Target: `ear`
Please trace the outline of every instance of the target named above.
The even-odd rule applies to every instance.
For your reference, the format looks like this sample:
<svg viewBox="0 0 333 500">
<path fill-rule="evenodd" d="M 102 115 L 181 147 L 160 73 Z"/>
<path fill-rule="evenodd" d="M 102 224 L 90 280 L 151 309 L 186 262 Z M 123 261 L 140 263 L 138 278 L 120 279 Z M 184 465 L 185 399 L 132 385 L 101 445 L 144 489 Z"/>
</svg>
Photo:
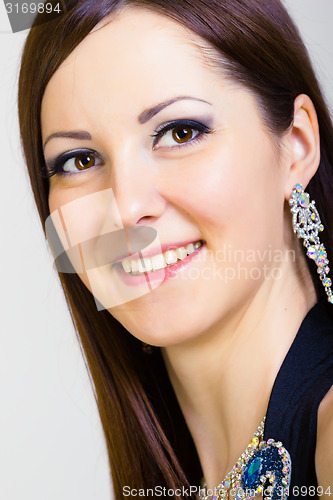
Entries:
<svg viewBox="0 0 333 500">
<path fill-rule="evenodd" d="M 316 111 L 310 98 L 306 94 L 301 94 L 295 99 L 294 106 L 294 119 L 292 127 L 287 134 L 288 148 L 290 154 L 288 156 L 288 169 L 285 186 L 285 199 L 288 200 L 294 187 L 298 183 L 302 184 L 304 190 L 318 169 L 320 158 L 320 146 L 319 129 Z"/>
</svg>

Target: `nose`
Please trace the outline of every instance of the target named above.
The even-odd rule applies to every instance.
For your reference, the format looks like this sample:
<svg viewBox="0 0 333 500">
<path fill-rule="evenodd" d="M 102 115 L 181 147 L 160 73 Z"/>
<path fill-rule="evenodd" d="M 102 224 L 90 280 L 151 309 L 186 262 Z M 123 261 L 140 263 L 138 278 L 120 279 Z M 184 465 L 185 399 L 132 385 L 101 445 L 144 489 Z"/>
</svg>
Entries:
<svg viewBox="0 0 333 500">
<path fill-rule="evenodd" d="M 115 160 L 112 172 L 112 186 L 115 198 L 122 222 L 124 227 L 141 224 L 151 225 L 158 221 L 163 214 L 167 204 L 166 200 L 160 192 L 157 171 L 152 159 L 143 155 L 126 153 L 122 157 Z"/>
</svg>

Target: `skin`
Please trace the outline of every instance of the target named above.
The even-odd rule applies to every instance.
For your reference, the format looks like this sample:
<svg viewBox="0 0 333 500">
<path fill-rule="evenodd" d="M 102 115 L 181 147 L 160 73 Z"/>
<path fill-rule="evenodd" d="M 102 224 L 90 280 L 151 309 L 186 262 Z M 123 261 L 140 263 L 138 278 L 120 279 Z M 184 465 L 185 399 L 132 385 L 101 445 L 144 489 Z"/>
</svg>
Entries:
<svg viewBox="0 0 333 500">
<path fill-rule="evenodd" d="M 77 47 L 52 77 L 46 89 L 42 105 L 42 133 L 44 142 L 51 134 L 61 131 L 87 131 L 92 139 L 51 138 L 45 146 L 46 163 L 61 153 L 77 148 L 88 148 L 97 152 L 103 160 L 100 164 L 73 175 L 56 175 L 51 178 L 49 202 L 51 212 L 88 195 L 112 188 L 119 211 L 117 215 L 124 227 L 146 225 L 155 228 L 162 244 L 203 239 L 206 244 L 195 261 L 174 279 L 166 281 L 151 292 L 109 310 L 130 332 L 142 341 L 161 347 L 169 374 L 196 446 L 208 486 L 213 487 L 219 483 L 244 450 L 265 412 L 275 377 L 305 315 L 316 302 L 314 288 L 305 263 L 305 256 L 292 232 L 287 200 L 298 181 L 306 186 L 319 165 L 319 134 L 315 110 L 309 98 L 301 94 L 295 101 L 295 118 L 293 127 L 276 142 L 267 130 L 259 113 L 255 97 L 246 89 L 228 79 L 205 58 L 202 48 L 204 41 L 163 16 L 141 9 L 128 8 L 109 23 L 103 22 Z M 214 130 L 200 141 L 193 139 L 180 146 L 167 135 L 153 149 L 151 136 L 162 123 L 185 118 L 198 120 Z M 86 212 L 84 227 L 101 233 L 115 222 L 101 204 Z M 144 124 L 137 119 L 144 110 L 176 96 L 190 96 L 199 100 L 184 99 L 167 106 Z M 256 262 L 220 259 L 217 253 L 227 245 L 231 250 L 256 251 Z M 206 278 L 215 270 L 236 272 L 240 264 L 245 269 L 237 279 Z M 321 460 L 325 448 L 317 450 L 317 469 L 323 485 L 329 481 Z M 96 295 L 111 280 L 108 268 L 99 273 Z M 328 418 L 332 402 L 319 413 L 319 424 Z M 74 216 L 70 223 L 82 238 L 86 235 Z M 268 249 L 283 255 L 279 262 L 270 259 Z M 193 279 L 188 275 L 191 267 L 199 270 L 199 277 Z M 80 277 L 89 288 L 90 283 L 86 273 L 79 273 Z M 260 268 L 256 279 L 249 279 L 251 271 Z M 295 261 L 286 256 L 291 249 L 295 252 Z M 272 278 L 277 268 L 279 279 Z"/>
</svg>

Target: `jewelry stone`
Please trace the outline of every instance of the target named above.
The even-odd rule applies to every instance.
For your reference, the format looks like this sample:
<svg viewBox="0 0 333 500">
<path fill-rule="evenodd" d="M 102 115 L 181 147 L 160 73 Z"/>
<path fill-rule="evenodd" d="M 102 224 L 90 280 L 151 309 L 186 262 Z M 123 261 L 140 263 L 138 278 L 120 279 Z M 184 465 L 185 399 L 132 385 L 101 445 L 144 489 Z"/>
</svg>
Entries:
<svg viewBox="0 0 333 500">
<path fill-rule="evenodd" d="M 307 253 L 308 257 L 314 260 L 316 259 L 317 253 L 317 248 L 315 246 L 311 246 L 309 247 L 308 248 Z"/>
<path fill-rule="evenodd" d="M 261 458 L 257 457 L 246 470 L 244 476 L 244 485 L 249 488 L 252 488 L 257 482 L 260 475 L 261 469 Z"/>
<path fill-rule="evenodd" d="M 308 193 L 302 193 L 299 198 L 299 201 L 300 205 L 304 208 L 308 206 L 310 202 L 310 198 Z"/>
<path fill-rule="evenodd" d="M 318 252 L 316 260 L 317 265 L 322 267 L 325 266 L 326 262 L 327 254 L 324 246 L 322 245 L 318 248 Z"/>
</svg>

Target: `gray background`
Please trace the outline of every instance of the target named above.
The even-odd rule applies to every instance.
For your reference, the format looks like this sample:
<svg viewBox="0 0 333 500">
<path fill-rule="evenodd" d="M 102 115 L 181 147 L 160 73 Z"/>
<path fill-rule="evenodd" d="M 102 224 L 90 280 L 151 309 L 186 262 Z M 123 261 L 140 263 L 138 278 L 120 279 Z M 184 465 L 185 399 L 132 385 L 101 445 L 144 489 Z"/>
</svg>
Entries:
<svg viewBox="0 0 333 500">
<path fill-rule="evenodd" d="M 30 190 L 20 146 L 16 113 L 16 93 L 19 57 L 27 32 L 12 34 L 2 1 L 0 2 L 1 156 L 2 160 L 0 190 L 1 209 L 0 214 L 1 241 L 0 250 L 1 264 L 0 281 L 1 305 L 0 328 L 0 498 L 7 500 L 106 500 L 111 498 L 106 451 L 92 392 L 59 283 L 52 266 L 52 259 L 45 243 Z M 332 32 L 333 0 L 287 0 L 286 4 L 296 21 L 307 44 L 329 103 L 333 107 L 333 36 Z"/>
</svg>

